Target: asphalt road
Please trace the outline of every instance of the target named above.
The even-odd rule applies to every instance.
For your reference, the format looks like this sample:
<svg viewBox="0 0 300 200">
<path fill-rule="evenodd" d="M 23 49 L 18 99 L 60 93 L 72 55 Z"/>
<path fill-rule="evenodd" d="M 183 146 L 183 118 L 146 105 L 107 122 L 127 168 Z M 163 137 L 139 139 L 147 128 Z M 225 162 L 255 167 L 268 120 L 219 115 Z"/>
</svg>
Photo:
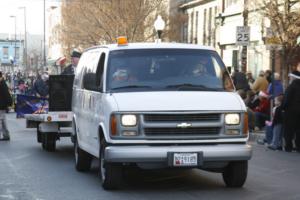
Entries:
<svg viewBox="0 0 300 200">
<path fill-rule="evenodd" d="M 36 141 L 35 129 L 25 129 L 25 123 L 23 119 L 15 119 L 15 114 L 10 114 L 8 121 L 11 134 L 11 142 L 0 141 L 0 200 L 9 200 L 13 199 L 30 200 L 98 200 L 130 199 L 134 200 L 159 199 L 185 200 L 198 199 L 203 199 L 207 200 L 214 199 L 226 199 L 230 200 L 237 199 L 263 199 L 261 200 L 287 199 L 300 200 L 300 154 L 296 153 L 276 152 L 268 150 L 263 146 L 253 144 L 254 150 L 252 159 L 249 164 L 249 170 L 247 182 L 242 189 L 231 189 L 225 187 L 221 175 L 198 170 L 189 170 L 181 171 L 177 170 L 147 171 L 136 168 L 132 169 L 127 169 L 121 189 L 113 191 L 106 191 L 102 189 L 100 181 L 97 175 L 97 170 L 98 164 L 95 160 L 91 171 L 87 173 L 80 173 L 75 171 L 73 158 L 72 145 L 69 138 L 65 138 L 57 143 L 57 151 L 53 153 L 43 151 L 40 145 Z"/>
</svg>

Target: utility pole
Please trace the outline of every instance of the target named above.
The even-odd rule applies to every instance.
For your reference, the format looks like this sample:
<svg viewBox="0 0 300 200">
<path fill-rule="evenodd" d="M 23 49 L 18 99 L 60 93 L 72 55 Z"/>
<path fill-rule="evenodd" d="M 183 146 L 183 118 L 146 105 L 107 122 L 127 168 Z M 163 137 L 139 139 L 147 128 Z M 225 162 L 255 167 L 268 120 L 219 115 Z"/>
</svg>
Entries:
<svg viewBox="0 0 300 200">
<path fill-rule="evenodd" d="M 242 72 L 246 73 L 247 69 L 247 46 L 243 46 L 242 49 L 241 57 L 242 65 Z M 246 27 L 248 26 L 248 0 L 244 0 L 244 4 L 243 17 L 243 26 Z M 249 39 L 250 41 L 250 38 Z"/>
<path fill-rule="evenodd" d="M 28 65 L 27 61 L 28 63 L 27 58 L 28 60 L 27 55 L 27 35 L 26 20 L 26 7 L 19 7 L 19 9 L 24 9 L 24 27 L 25 31 L 24 36 L 24 46 L 25 46 L 24 51 L 24 55 L 25 61 L 24 59 L 25 63 L 25 70 L 27 70 Z"/>
<path fill-rule="evenodd" d="M 16 26 L 16 16 L 11 16 L 9 17 L 14 18 L 15 34 L 14 33 L 15 38 L 14 41 L 15 39 L 14 44 L 14 56 L 12 66 L 13 64 L 13 70 L 14 72 L 14 67 L 16 63 L 16 48 L 17 44 L 16 46 L 17 41 Z"/>
<path fill-rule="evenodd" d="M 43 2 L 44 21 L 44 32 L 43 47 L 43 67 L 47 66 L 46 65 L 46 17 L 45 13 L 46 11 L 46 7 L 45 3 L 46 4 L 45 0 Z"/>
</svg>

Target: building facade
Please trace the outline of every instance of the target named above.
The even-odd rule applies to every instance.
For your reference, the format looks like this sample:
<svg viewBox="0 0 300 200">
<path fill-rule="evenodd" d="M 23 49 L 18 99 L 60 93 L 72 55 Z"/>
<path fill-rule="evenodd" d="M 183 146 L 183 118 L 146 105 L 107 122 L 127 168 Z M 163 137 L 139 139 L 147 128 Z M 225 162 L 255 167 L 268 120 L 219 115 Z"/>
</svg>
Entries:
<svg viewBox="0 0 300 200">
<path fill-rule="evenodd" d="M 16 71 L 20 69 L 20 65 L 22 64 L 23 58 L 23 40 L 16 40 L 4 39 L 0 39 L 0 70 L 4 72 L 11 72 L 12 70 Z"/>
<path fill-rule="evenodd" d="M 47 11 L 47 21 L 48 23 L 46 31 L 46 38 L 48 49 L 47 56 L 48 60 L 56 60 L 61 57 L 63 56 L 62 48 L 61 44 L 58 39 L 59 31 L 59 27 L 61 24 L 61 2 L 57 2 L 59 3 L 52 3 L 52 4 Z"/>
<path fill-rule="evenodd" d="M 184 37 L 186 42 L 197 44 L 211 46 L 217 50 L 223 59 L 226 66 L 235 69 L 243 70 L 241 69 L 244 61 L 246 66 L 246 71 L 252 71 L 255 77 L 258 75 L 259 71 L 269 69 L 270 65 L 270 59 L 269 52 L 263 42 L 264 28 L 266 25 L 266 21 L 253 7 L 253 5 L 249 6 L 252 1 L 242 0 L 195 0 L 181 5 L 180 8 L 188 17 L 188 27 L 182 27 L 183 31 L 181 32 L 187 32 Z M 236 36 L 237 26 L 243 26 L 247 24 L 250 28 L 250 45 L 243 49 L 243 47 L 236 45 Z"/>
</svg>

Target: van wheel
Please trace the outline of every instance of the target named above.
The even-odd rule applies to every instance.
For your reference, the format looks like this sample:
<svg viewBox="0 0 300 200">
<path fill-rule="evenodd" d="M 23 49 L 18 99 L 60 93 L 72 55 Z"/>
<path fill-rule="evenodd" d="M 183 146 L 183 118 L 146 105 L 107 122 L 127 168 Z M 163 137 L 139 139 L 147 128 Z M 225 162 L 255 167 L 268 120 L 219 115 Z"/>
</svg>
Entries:
<svg viewBox="0 0 300 200">
<path fill-rule="evenodd" d="M 230 162 L 224 169 L 223 174 L 222 172 L 223 179 L 227 187 L 242 187 L 246 181 L 248 169 L 248 161 L 238 161 L 236 162 Z"/>
<path fill-rule="evenodd" d="M 107 145 L 103 138 L 100 144 L 99 163 L 99 172 L 101 179 L 102 183 L 102 187 L 106 190 L 117 189 L 120 185 L 122 178 L 122 168 L 121 164 L 115 163 L 111 163 L 105 162 L 104 155 L 105 147 L 107 147 Z"/>
<path fill-rule="evenodd" d="M 45 150 L 50 152 L 54 152 L 56 148 L 56 133 L 41 133 L 42 135 L 42 146 L 44 150 L 45 148 Z"/>
<path fill-rule="evenodd" d="M 76 170 L 81 172 L 85 171 L 89 171 L 91 167 L 92 160 L 92 156 L 83 150 L 79 147 L 77 139 L 75 139 L 74 146 L 75 164 L 75 166 Z"/>
</svg>

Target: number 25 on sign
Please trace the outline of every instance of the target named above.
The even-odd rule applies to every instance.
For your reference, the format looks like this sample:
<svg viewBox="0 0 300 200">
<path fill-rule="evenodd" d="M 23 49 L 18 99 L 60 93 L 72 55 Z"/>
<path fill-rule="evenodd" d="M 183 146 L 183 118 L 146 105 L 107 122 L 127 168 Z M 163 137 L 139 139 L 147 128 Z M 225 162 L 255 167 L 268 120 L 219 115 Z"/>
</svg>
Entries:
<svg viewBox="0 0 300 200">
<path fill-rule="evenodd" d="M 246 46 L 250 45 L 250 27 L 248 26 L 237 26 L 236 33 L 236 45 Z"/>
</svg>

